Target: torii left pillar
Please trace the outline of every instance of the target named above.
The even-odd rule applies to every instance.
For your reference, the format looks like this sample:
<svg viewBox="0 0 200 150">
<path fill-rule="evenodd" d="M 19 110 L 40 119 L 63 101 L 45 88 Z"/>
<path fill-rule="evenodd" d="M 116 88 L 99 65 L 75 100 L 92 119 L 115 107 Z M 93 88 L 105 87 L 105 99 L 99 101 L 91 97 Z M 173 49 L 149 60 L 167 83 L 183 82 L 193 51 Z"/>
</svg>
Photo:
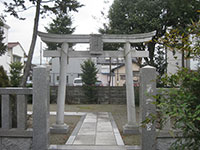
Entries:
<svg viewBox="0 0 200 150">
<path fill-rule="evenodd" d="M 67 133 L 69 131 L 69 127 L 68 125 L 64 123 L 64 117 L 65 103 L 66 85 L 66 77 L 68 56 L 69 44 L 67 43 L 63 43 L 62 46 L 61 50 L 60 65 L 60 72 L 59 85 L 58 89 L 57 104 L 57 113 L 56 122 L 50 129 L 52 134 L 53 133 Z"/>
<path fill-rule="evenodd" d="M 139 130 L 138 125 L 136 121 L 136 116 L 135 99 L 134 88 L 132 68 L 132 63 L 131 50 L 131 46 L 130 42 L 126 42 L 125 46 L 124 44 L 125 54 L 125 60 L 126 78 L 126 87 L 127 111 L 127 119 L 128 121 L 126 125 L 124 126 L 123 127 L 123 133 L 126 134 L 139 134 Z"/>
</svg>

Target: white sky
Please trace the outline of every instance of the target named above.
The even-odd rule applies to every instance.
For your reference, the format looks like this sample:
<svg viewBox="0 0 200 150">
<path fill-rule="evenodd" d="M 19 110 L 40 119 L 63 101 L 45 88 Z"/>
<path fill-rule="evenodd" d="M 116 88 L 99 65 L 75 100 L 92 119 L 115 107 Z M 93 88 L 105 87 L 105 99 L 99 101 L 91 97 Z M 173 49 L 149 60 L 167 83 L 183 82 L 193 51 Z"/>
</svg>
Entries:
<svg viewBox="0 0 200 150">
<path fill-rule="evenodd" d="M 101 12 L 102 10 L 106 15 L 108 11 L 111 4 L 112 4 L 113 0 L 79 0 L 81 3 L 85 5 L 79 9 L 78 13 L 73 13 L 73 26 L 76 27 L 75 34 L 85 34 L 98 33 L 98 29 L 102 26 L 105 21 L 106 20 L 102 17 Z M 22 14 L 24 18 L 25 16 L 26 20 L 22 21 L 18 20 L 13 17 L 8 15 L 6 18 L 6 22 L 10 27 L 8 37 L 8 42 L 20 42 L 20 43 L 28 55 L 28 49 L 29 49 L 32 36 L 34 13 L 34 8 L 33 8 Z M 40 45 L 41 41 L 39 37 L 38 36 L 37 41 L 37 42 L 34 53 L 33 62 L 35 64 L 39 64 L 40 60 Z M 50 17 L 45 19 L 40 19 L 39 26 L 39 31 L 45 32 L 44 27 L 48 25 L 51 21 Z M 3 10 L 2 7 L 4 6 L 0 6 L 1 10 Z M 44 57 L 43 59 L 43 63 L 45 61 Z M 44 45 L 43 43 L 43 47 L 44 49 Z"/>
</svg>

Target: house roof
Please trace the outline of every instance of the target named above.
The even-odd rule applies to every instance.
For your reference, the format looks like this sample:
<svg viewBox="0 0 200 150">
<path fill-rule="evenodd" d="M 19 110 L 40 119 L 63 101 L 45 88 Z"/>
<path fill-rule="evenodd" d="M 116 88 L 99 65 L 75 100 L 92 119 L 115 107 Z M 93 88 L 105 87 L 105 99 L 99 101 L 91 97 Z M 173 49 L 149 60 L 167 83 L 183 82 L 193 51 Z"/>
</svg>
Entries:
<svg viewBox="0 0 200 150">
<path fill-rule="evenodd" d="M 122 64 L 116 67 L 111 70 L 113 72 L 117 69 L 123 67 L 121 66 L 125 66 L 125 64 Z M 135 58 L 133 58 L 132 61 L 132 63 L 134 63 L 138 65 L 138 64 Z"/>
<path fill-rule="evenodd" d="M 25 56 L 26 54 L 26 53 L 23 48 L 19 42 L 9 42 L 7 45 L 8 48 L 11 49 L 16 46 L 19 45 L 24 52 Z"/>
<path fill-rule="evenodd" d="M 11 43 L 7 43 L 9 44 L 7 45 L 9 49 L 10 47 L 10 49 L 18 45 L 20 45 L 20 43 L 18 42 L 9 42 Z"/>
<path fill-rule="evenodd" d="M 4 28 L 9 29 L 10 29 L 10 26 L 4 23 Z"/>
</svg>

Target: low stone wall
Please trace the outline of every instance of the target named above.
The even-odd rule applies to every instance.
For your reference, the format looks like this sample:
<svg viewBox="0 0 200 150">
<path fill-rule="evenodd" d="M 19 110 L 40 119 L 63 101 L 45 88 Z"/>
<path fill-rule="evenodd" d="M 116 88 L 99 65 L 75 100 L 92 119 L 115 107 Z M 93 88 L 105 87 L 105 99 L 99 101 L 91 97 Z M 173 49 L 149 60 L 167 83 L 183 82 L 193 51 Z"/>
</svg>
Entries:
<svg viewBox="0 0 200 150">
<path fill-rule="evenodd" d="M 126 87 L 110 87 L 110 91 L 108 86 L 101 86 L 100 87 L 96 87 L 97 93 L 97 99 L 98 97 L 97 103 L 100 104 L 126 104 Z M 87 103 L 87 99 L 85 95 L 84 94 L 83 87 L 81 86 L 67 86 L 66 91 L 66 103 L 71 104 L 82 104 Z M 50 90 L 51 96 L 51 102 L 56 102 L 57 92 L 58 87 L 56 86 L 51 86 L 51 92 Z M 136 98 L 136 103 L 138 103 L 138 88 L 135 88 Z"/>
<path fill-rule="evenodd" d="M 180 131 L 174 131 L 173 133 L 173 137 L 170 133 L 170 129 L 166 130 L 161 130 L 156 132 L 157 136 L 156 140 L 157 150 L 166 150 L 170 149 L 170 146 L 177 140 L 181 138 L 183 138 L 183 133 Z"/>
<path fill-rule="evenodd" d="M 0 149 L 3 150 L 32 150 L 32 138 L 26 138 L 18 137 L 14 137 L 10 138 L 12 137 L 7 138 L 5 137 L 1 137 L 0 140 Z"/>
<path fill-rule="evenodd" d="M 1 106 L 2 107 L 0 115 L 1 115 L 0 138 L 0 150 L 47 150 L 49 145 L 48 141 L 49 137 L 49 98 L 49 69 L 43 66 L 33 68 L 33 88 L 26 88 L 14 87 L 0 88 Z M 28 95 L 33 97 L 33 112 L 32 116 L 33 118 L 32 129 L 27 129 L 27 105 L 26 96 Z M 16 127 L 13 128 L 12 123 L 13 116 L 12 113 L 11 100 L 12 102 L 11 95 L 15 94 L 17 98 L 16 101 L 16 107 L 17 109 L 16 114 L 17 122 Z"/>
<path fill-rule="evenodd" d="M 170 146 L 177 140 L 175 138 L 171 137 L 162 137 L 164 138 L 159 137 L 158 139 L 157 137 L 157 144 L 156 142 L 157 148 L 156 146 L 157 150 L 166 150 L 170 149 Z"/>
</svg>

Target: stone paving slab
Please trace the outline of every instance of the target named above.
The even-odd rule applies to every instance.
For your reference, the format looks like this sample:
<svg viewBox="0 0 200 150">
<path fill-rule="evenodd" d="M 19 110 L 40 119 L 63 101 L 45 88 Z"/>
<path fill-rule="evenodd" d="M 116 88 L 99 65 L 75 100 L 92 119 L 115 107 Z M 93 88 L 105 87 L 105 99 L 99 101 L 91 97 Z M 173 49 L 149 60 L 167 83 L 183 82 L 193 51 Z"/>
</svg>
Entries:
<svg viewBox="0 0 200 150">
<path fill-rule="evenodd" d="M 118 129 L 111 114 L 112 113 L 104 112 L 100 112 L 96 113 L 86 113 L 85 117 L 81 119 L 77 126 L 80 128 L 76 127 L 74 132 L 73 130 L 73 135 L 71 136 L 70 137 L 66 143 L 66 146 L 72 146 L 73 150 L 80 149 L 85 148 L 88 150 L 99 150 L 113 150 L 111 149 L 116 150 L 121 149 L 119 150 L 124 150 L 126 149 Z"/>
<path fill-rule="evenodd" d="M 112 131 L 110 132 L 97 132 L 96 137 L 96 143 L 94 144 L 99 145 L 117 145 L 115 138 L 115 137 Z"/>
<path fill-rule="evenodd" d="M 94 145 L 117 145 L 112 127 L 109 116 L 109 114 L 105 112 L 99 112 L 97 113 L 88 113 L 86 116 L 74 142 L 73 145 L 89 145 L 87 144 Z"/>
<path fill-rule="evenodd" d="M 107 131 L 112 132 L 113 130 L 111 125 L 109 126 L 97 125 L 97 132 L 102 132 L 100 131 L 104 132 Z"/>
<path fill-rule="evenodd" d="M 94 135 L 95 137 L 95 131 L 89 131 L 91 130 L 87 131 L 86 133 L 84 132 L 79 132 L 78 135 Z"/>
<path fill-rule="evenodd" d="M 86 129 L 90 128 L 91 130 L 91 128 L 95 130 L 96 126 L 96 122 L 85 122 L 82 124 L 81 131 L 82 129 Z"/>
<path fill-rule="evenodd" d="M 141 147 L 142 146 L 125 146 L 127 150 L 142 150 Z"/>
<path fill-rule="evenodd" d="M 73 144 L 74 145 L 94 145 L 95 143 L 95 135 L 77 135 Z"/>
<path fill-rule="evenodd" d="M 50 145 L 49 150 L 126 150 L 126 147 L 124 146 L 75 146 L 59 145 Z"/>
<path fill-rule="evenodd" d="M 142 150 L 140 146 L 124 146 L 126 147 L 122 146 L 75 146 L 59 145 L 50 145 L 49 150 Z"/>
<path fill-rule="evenodd" d="M 67 116 L 82 116 L 87 114 L 87 112 L 64 112 L 64 115 Z M 56 111 L 52 111 L 51 110 L 50 115 L 55 115 L 58 113 Z M 27 112 L 28 115 L 32 115 L 34 113 L 31 111 L 27 111 Z"/>
</svg>

